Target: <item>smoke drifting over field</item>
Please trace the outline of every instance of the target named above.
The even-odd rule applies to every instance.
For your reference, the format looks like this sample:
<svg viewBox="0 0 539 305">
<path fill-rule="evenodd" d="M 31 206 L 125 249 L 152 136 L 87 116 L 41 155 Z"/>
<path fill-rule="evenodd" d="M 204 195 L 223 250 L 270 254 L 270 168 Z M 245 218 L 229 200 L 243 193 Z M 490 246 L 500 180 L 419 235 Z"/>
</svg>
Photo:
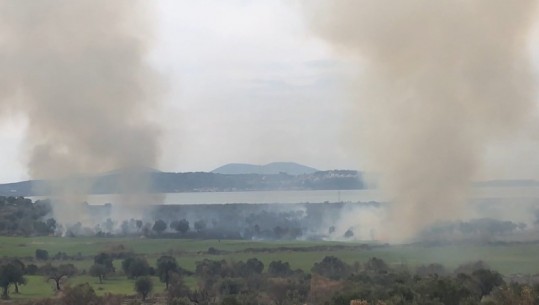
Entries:
<svg viewBox="0 0 539 305">
<path fill-rule="evenodd" d="M 26 146 L 29 150 L 28 163 L 29 172 L 32 177 L 54 179 L 100 172 L 118 168 L 152 167 L 156 164 L 159 153 L 159 129 L 149 118 L 152 111 L 156 110 L 159 78 L 145 61 L 149 46 L 148 11 L 142 1 L 49 0 L 39 1 L 0 1 L 0 114 L 14 111 L 23 113 L 28 119 Z M 125 181 L 125 192 L 144 190 L 145 179 L 131 173 Z M 57 192 L 71 196 L 83 195 L 87 186 L 59 183 Z M 69 218 L 74 211 L 67 211 L 64 216 Z"/>
<path fill-rule="evenodd" d="M 388 238 L 392 240 L 405 240 L 436 220 L 457 218 L 468 195 L 470 182 L 481 167 L 485 146 L 495 138 L 509 135 L 525 125 L 534 109 L 531 66 L 527 44 L 537 1 L 474 0 L 468 1 L 441 0 L 437 1 L 421 0 L 403 1 L 381 0 L 305 1 L 305 8 L 314 31 L 343 54 L 357 60 L 361 76 L 350 87 L 354 95 L 352 136 L 361 152 L 368 154 L 370 170 L 380 173 L 383 186 L 390 194 L 393 202 L 387 226 Z"/>
</svg>

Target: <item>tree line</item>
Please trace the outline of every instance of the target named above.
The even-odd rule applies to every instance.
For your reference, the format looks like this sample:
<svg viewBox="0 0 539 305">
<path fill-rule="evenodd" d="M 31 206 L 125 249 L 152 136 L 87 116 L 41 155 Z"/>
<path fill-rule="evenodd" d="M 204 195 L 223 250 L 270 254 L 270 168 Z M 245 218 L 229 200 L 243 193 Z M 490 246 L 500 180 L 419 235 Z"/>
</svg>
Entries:
<svg viewBox="0 0 539 305">
<path fill-rule="evenodd" d="M 197 262 L 194 271 L 186 270 L 179 265 L 174 256 L 164 255 L 157 258 L 155 265 L 151 265 L 145 256 L 130 253 L 121 258 L 111 253 L 100 253 L 94 257 L 93 263 L 88 270 L 78 270 L 71 264 L 54 265 L 47 263 L 39 267 L 25 264 L 17 259 L 4 259 L 0 264 L 0 284 L 3 298 L 8 298 L 11 287 L 17 292 L 26 282 L 25 276 L 29 274 L 39 274 L 52 283 L 57 291 L 62 291 L 60 299 L 34 300 L 31 304 L 120 304 L 131 298 L 130 305 L 151 298 L 167 305 L 288 305 L 297 304 L 330 305 L 363 305 L 367 304 L 386 305 L 474 305 L 539 304 L 539 284 L 509 281 L 482 261 L 462 265 L 451 271 L 439 264 L 423 265 L 413 269 L 405 265 L 391 265 L 379 258 L 373 257 L 362 263 L 348 264 L 335 256 L 326 256 L 307 271 L 292 268 L 288 262 L 277 260 L 265 264 L 257 258 L 242 260 L 216 260 L 204 259 Z M 133 293 L 139 296 L 137 300 L 127 296 L 112 296 L 98 297 L 92 287 L 87 284 L 72 287 L 66 286 L 66 279 L 81 274 L 89 274 L 102 282 L 112 275 L 123 275 L 133 280 Z M 165 285 L 165 291 L 154 291 L 153 277 L 159 278 Z M 194 277 L 197 282 L 196 286 L 187 286 L 186 277 Z M 121 259 L 121 270 L 115 270 L 114 259 Z M 71 298 L 71 294 L 81 294 L 81 298 Z"/>
<path fill-rule="evenodd" d="M 376 231 L 371 231 L 371 236 L 357 237 L 362 224 L 343 224 L 340 220 L 343 213 L 359 213 L 385 208 L 384 204 L 375 202 L 361 203 L 342 202 L 332 203 L 280 204 L 251 204 L 166 205 L 149 207 L 144 219 L 113 219 L 108 217 L 113 205 L 94 206 L 82 203 L 82 212 L 91 219 L 92 226 L 79 222 L 69 225 L 58 223 L 53 217 L 51 201 L 45 200 L 34 201 L 21 197 L 0 197 L 0 235 L 19 236 L 43 236 L 52 235 L 72 237 L 83 236 L 109 237 L 114 236 L 142 236 L 154 238 L 227 239 L 293 240 L 298 239 L 320 240 L 335 239 L 376 238 Z M 535 236 L 539 227 L 539 211 L 534 211 L 535 221 L 528 224 L 490 218 L 483 218 L 437 223 L 424 229 L 417 237 L 421 241 L 431 243 L 443 243 L 459 241 L 490 242 L 518 240 L 522 236 L 529 238 Z"/>
</svg>

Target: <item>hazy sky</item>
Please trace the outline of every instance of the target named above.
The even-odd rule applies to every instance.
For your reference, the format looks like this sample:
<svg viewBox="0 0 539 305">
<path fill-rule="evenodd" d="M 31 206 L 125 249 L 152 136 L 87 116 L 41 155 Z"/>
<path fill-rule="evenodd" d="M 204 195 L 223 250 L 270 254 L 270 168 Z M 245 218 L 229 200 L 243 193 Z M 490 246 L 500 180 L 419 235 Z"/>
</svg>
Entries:
<svg viewBox="0 0 539 305">
<path fill-rule="evenodd" d="M 272 1 L 164 1 L 160 1 L 158 41 L 153 60 L 169 81 L 169 96 L 163 123 L 166 129 L 162 168 L 181 171 L 194 170 L 210 170 L 227 162 L 242 162 L 263 163 L 274 161 L 295 161 L 323 169 L 346 167 L 352 165 L 338 144 L 342 114 L 338 104 L 340 78 L 344 77 L 346 65 L 333 57 L 328 47 L 310 35 L 297 10 L 290 2 Z"/>
<path fill-rule="evenodd" d="M 161 72 L 166 84 L 162 115 L 155 118 L 165 130 L 160 169 L 170 171 L 208 171 L 229 162 L 264 163 L 275 161 L 294 161 L 322 169 L 349 168 L 354 166 L 353 158 L 347 155 L 341 147 L 342 110 L 338 105 L 340 92 L 339 85 L 346 76 L 346 63 L 333 56 L 328 47 L 309 33 L 296 6 L 292 2 L 276 1 L 188 1 L 160 0 L 154 13 L 155 39 L 151 62 Z M 27 178 L 26 161 L 21 139 L 25 129 L 25 119 L 21 116 L 14 116 L 1 124 L 0 140 L 3 144 L 0 149 L 0 183 Z"/>
<path fill-rule="evenodd" d="M 343 136 L 345 114 L 341 102 L 347 98 L 344 88 L 346 80 L 355 76 L 350 63 L 336 55 L 329 47 L 309 32 L 299 9 L 294 1 L 260 1 L 238 0 L 216 1 L 202 0 L 192 1 L 158 0 L 155 12 L 148 12 L 155 15 L 155 42 L 150 61 L 162 74 L 167 86 L 161 115 L 155 118 L 164 129 L 160 169 L 168 171 L 208 171 L 229 162 L 239 162 L 263 164 L 274 161 L 294 161 L 321 169 L 352 168 L 361 167 L 361 154 L 346 151 L 348 139 Z M 509 150 L 507 141 L 491 148 L 488 155 L 492 177 L 535 177 L 534 173 L 539 172 L 536 144 L 528 135 L 522 135 Z M 0 125 L 0 183 L 28 178 L 21 138 L 25 128 L 25 118 L 15 114 Z"/>
</svg>

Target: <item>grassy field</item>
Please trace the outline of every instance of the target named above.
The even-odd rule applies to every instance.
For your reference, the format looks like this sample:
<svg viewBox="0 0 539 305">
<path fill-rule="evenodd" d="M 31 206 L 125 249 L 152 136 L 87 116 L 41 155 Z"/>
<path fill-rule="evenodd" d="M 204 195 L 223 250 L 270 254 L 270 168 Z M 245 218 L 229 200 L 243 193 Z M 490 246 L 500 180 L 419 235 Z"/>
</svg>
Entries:
<svg viewBox="0 0 539 305">
<path fill-rule="evenodd" d="M 134 294 L 134 281 L 122 276 L 110 277 L 105 280 L 100 284 L 96 277 L 85 276 L 78 276 L 68 280 L 67 284 L 74 285 L 85 283 L 91 284 L 98 295 L 103 295 L 109 293 L 115 294 L 132 295 Z M 26 276 L 28 283 L 25 285 L 20 287 L 20 293 L 15 295 L 13 289 L 11 289 L 10 296 L 14 300 L 51 297 L 55 295 L 54 284 L 47 281 L 43 276 Z M 158 277 L 153 277 L 154 287 L 156 293 L 164 291 L 165 285 L 159 281 Z"/>
<path fill-rule="evenodd" d="M 151 264 L 155 264 L 158 257 L 165 254 L 174 256 L 183 268 L 194 271 L 196 262 L 206 258 L 217 260 L 224 259 L 240 261 L 255 257 L 263 261 L 266 266 L 273 260 L 288 261 L 292 267 L 309 271 L 314 263 L 329 255 L 336 256 L 349 263 L 363 262 L 372 257 L 379 257 L 393 265 L 406 265 L 413 269 L 419 265 L 431 263 L 441 263 L 450 268 L 454 268 L 463 263 L 480 260 L 487 262 L 492 268 L 506 275 L 519 273 L 530 274 L 539 273 L 539 244 L 484 245 L 439 246 L 431 247 L 416 245 L 406 246 L 362 247 L 358 244 L 350 243 L 298 241 L 254 241 L 155 239 L 111 238 L 67 238 L 45 237 L 34 238 L 12 237 L 0 237 L 0 256 L 25 258 L 26 263 L 38 263 L 32 259 L 36 249 L 46 249 L 51 256 L 60 251 L 73 255 L 82 254 L 83 260 L 53 261 L 57 263 L 73 263 L 80 270 L 87 270 L 93 262 L 93 256 L 101 252 L 122 248 L 145 255 Z M 133 281 L 123 276 L 108 277 L 103 284 L 99 284 L 97 279 L 87 276 L 78 276 L 68 280 L 68 284 L 90 283 L 99 294 L 109 293 L 126 294 L 133 294 Z M 54 295 L 51 283 L 47 283 L 42 276 L 28 276 L 28 284 L 21 288 L 21 295 L 13 295 L 14 298 L 26 298 L 45 297 Z M 223 252 L 218 255 L 211 255 L 206 252 L 211 246 Z M 155 292 L 163 291 L 163 284 L 155 278 Z M 196 285 L 196 278 L 187 278 L 187 282 L 192 286 Z M 121 261 L 116 259 L 115 264 L 120 271 Z"/>
</svg>

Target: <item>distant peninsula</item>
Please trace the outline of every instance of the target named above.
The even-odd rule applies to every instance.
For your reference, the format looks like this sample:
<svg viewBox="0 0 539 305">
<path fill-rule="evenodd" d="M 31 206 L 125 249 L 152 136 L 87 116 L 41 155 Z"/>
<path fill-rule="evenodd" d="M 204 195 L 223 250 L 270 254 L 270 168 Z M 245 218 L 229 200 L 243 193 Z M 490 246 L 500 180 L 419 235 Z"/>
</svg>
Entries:
<svg viewBox="0 0 539 305">
<path fill-rule="evenodd" d="M 184 173 L 164 172 L 150 168 L 126 169 L 119 169 L 92 176 L 81 176 L 58 180 L 33 180 L 4 184 L 0 184 L 0 195 L 7 196 L 41 196 L 52 195 L 54 187 L 79 185 L 86 186 L 88 194 L 112 194 L 125 193 L 126 180 L 136 176 L 141 177 L 146 181 L 145 185 L 149 193 L 209 192 L 253 191 L 314 190 L 343 190 L 362 189 L 366 187 L 361 172 L 350 170 L 338 170 L 320 171 L 314 168 L 291 162 L 276 162 L 265 165 L 242 164 L 238 163 L 224 165 L 210 172 L 188 172 Z"/>
</svg>

